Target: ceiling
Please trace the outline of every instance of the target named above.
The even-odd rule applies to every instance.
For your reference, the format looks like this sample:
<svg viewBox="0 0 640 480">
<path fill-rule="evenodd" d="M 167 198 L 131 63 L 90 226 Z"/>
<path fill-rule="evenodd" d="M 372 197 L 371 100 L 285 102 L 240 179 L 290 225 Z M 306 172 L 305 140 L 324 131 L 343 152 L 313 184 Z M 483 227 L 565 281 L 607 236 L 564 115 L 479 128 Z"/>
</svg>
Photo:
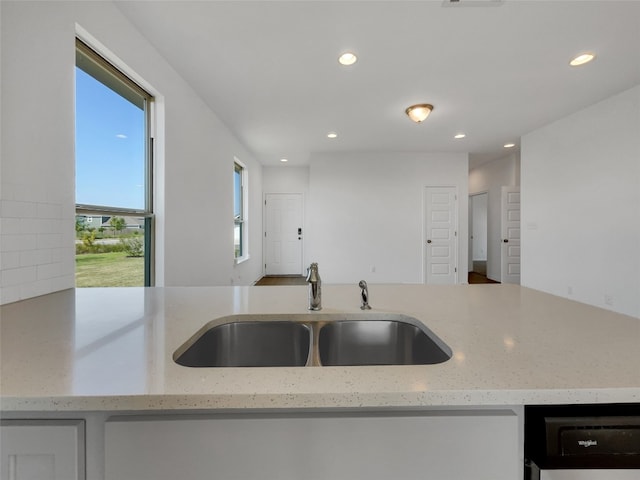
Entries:
<svg viewBox="0 0 640 480">
<path fill-rule="evenodd" d="M 506 155 L 504 144 L 512 141 L 518 149 L 521 135 L 640 83 L 640 1 L 461 0 L 454 5 L 439 0 L 405 1 L 316 1 L 302 0 L 280 1 L 134 1 L 117 1 L 118 8 L 173 66 L 263 165 L 281 165 L 280 158 L 287 158 L 291 166 L 307 165 L 313 152 L 469 152 L 471 166 Z M 435 107 L 429 118 L 421 124 L 412 123 L 403 111 L 413 103 L 431 103 Z M 596 60 L 582 67 L 568 67 L 569 59 L 584 51 L 596 52 Z M 358 54 L 358 62 L 349 68 L 339 65 L 336 58 L 347 49 Z M 339 134 L 334 140 L 325 136 L 332 130 Z M 461 131 L 468 135 L 463 139 L 452 138 Z"/>
</svg>

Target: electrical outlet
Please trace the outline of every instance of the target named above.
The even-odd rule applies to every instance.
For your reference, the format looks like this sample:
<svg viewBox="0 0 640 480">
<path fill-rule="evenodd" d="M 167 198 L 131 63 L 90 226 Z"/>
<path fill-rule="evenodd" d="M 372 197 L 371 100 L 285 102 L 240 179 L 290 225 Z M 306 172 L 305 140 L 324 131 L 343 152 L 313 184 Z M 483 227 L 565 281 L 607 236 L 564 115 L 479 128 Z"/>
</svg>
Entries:
<svg viewBox="0 0 640 480">
<path fill-rule="evenodd" d="M 376 267 L 375 265 L 371 265 L 370 267 L 370 271 L 371 273 L 375 273 L 376 271 Z"/>
<path fill-rule="evenodd" d="M 614 300 L 612 295 L 610 294 L 604 294 L 604 301 L 605 305 L 612 306 L 614 305 Z"/>
</svg>

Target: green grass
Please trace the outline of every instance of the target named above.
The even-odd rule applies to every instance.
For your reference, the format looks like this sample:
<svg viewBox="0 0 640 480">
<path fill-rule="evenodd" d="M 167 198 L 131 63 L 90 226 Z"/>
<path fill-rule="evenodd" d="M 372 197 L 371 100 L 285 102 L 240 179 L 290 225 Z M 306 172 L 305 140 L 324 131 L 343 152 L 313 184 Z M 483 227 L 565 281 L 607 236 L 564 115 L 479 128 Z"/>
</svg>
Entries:
<svg viewBox="0 0 640 480">
<path fill-rule="evenodd" d="M 128 258 L 124 252 L 116 252 L 112 253 L 90 254 L 76 255 L 76 287 L 105 287 L 128 286 L 144 286 L 144 258 Z"/>
</svg>

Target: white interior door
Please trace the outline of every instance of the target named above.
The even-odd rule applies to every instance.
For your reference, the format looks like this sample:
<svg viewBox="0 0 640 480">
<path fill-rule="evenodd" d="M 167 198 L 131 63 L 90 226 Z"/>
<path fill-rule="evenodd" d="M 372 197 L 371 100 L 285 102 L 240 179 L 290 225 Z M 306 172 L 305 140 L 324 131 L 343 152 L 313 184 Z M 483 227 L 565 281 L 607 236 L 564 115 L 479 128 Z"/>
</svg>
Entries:
<svg viewBox="0 0 640 480">
<path fill-rule="evenodd" d="M 265 275 L 302 275 L 303 218 L 302 194 L 265 194 Z"/>
<path fill-rule="evenodd" d="M 501 239 L 502 243 L 501 258 L 501 282 L 504 283 L 520 284 L 520 259 L 521 247 L 520 224 L 520 187 L 511 186 L 509 187 L 502 187 L 501 230 Z"/>
<path fill-rule="evenodd" d="M 455 187 L 425 187 L 424 200 L 425 204 L 424 233 L 425 238 L 424 251 L 424 281 L 428 284 L 457 284 L 457 195 Z"/>
</svg>

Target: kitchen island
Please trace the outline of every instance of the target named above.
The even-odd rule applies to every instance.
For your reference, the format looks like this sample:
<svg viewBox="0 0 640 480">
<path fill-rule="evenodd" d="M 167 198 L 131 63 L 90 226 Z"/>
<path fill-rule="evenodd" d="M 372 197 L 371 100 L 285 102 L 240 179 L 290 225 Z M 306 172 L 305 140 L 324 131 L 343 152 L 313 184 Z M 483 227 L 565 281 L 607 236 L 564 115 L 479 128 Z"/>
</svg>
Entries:
<svg viewBox="0 0 640 480">
<path fill-rule="evenodd" d="M 305 421 L 342 418 L 343 427 L 365 415 L 402 419 L 411 414 L 421 418 L 474 419 L 470 425 L 460 424 L 455 428 L 499 428 L 519 439 L 518 453 L 507 452 L 514 460 L 500 478 L 514 478 L 514 466 L 522 459 L 522 406 L 530 404 L 639 403 L 640 395 L 640 320 L 517 286 L 509 285 L 369 285 L 371 311 L 407 315 L 421 321 L 452 349 L 452 359 L 436 365 L 334 367 L 319 366 L 250 368 L 189 368 L 174 363 L 174 353 L 206 324 L 215 325 L 221 317 L 239 314 L 305 314 L 311 323 L 322 314 L 361 314 L 359 291 L 356 285 L 324 285 L 322 312 L 307 311 L 307 287 L 114 288 L 69 290 L 1 307 L 1 411 L 4 419 L 80 419 L 87 422 L 87 478 L 103 478 L 106 463 L 107 478 L 118 478 L 113 465 L 128 464 L 113 453 L 133 431 L 142 438 L 155 438 L 164 427 L 164 419 L 182 415 L 183 422 L 173 422 L 169 430 L 190 432 L 204 421 L 220 421 L 221 416 L 242 422 L 258 414 L 263 421 L 286 417 L 295 431 L 300 416 Z M 156 413 L 157 425 L 140 417 Z M 90 453 L 106 444 L 108 454 Z"/>
<path fill-rule="evenodd" d="M 404 286 L 371 285 L 372 312 L 389 312 L 409 315 L 424 323 L 452 349 L 454 357 L 442 364 L 413 366 L 250 368 L 187 368 L 173 362 L 173 353 L 205 324 L 227 315 L 253 313 L 275 314 L 280 313 L 313 315 L 328 313 L 360 313 L 358 286 L 324 286 L 322 312 L 308 312 L 306 287 L 118 288 L 69 290 L 1 307 L 1 377 L 2 411 L 35 411 L 209 409 L 398 407 L 572 403 L 640 402 L 640 320 L 517 286 L 506 285 Z"/>
</svg>

